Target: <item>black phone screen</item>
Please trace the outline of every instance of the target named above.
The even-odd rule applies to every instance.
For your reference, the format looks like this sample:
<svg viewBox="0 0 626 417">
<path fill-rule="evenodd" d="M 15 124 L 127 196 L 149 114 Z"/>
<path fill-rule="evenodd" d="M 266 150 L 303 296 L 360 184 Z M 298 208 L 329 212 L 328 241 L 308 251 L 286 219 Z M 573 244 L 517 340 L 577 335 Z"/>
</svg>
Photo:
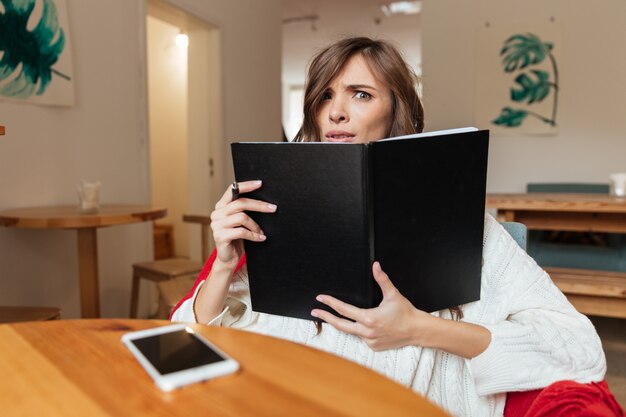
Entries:
<svg viewBox="0 0 626 417">
<path fill-rule="evenodd" d="M 212 349 L 196 337 L 198 336 L 183 329 L 178 331 L 131 340 L 131 341 L 156 369 L 160 373 L 163 375 L 226 360 L 226 359 Z"/>
</svg>

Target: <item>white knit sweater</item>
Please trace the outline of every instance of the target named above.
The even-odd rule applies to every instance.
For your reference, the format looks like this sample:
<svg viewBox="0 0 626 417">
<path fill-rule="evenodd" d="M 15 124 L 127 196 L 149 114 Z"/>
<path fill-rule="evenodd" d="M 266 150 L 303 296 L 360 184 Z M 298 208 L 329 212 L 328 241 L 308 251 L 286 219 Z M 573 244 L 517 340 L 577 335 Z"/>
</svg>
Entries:
<svg viewBox="0 0 626 417">
<path fill-rule="evenodd" d="M 330 352 L 370 368 L 426 396 L 455 416 L 502 416 L 507 392 L 542 388 L 556 381 L 569 379 L 583 382 L 600 381 L 605 377 L 606 366 L 600 340 L 591 322 L 583 315 L 577 312 L 542 269 L 519 246 L 493 217 L 486 215 L 485 221 L 481 294 L 481 300 L 462 306 L 464 321 L 479 324 L 491 331 L 491 343 L 483 353 L 469 360 L 434 349 L 428 349 L 412 346 L 375 353 L 359 338 L 339 331 L 324 323 L 322 332 L 318 334 L 312 321 L 258 313 L 251 311 L 247 274 L 243 270 L 235 276 L 223 313 L 209 324 L 235 327 L 286 339 Z M 180 306 L 172 317 L 173 321 L 194 322 L 193 305 L 196 294 Z M 448 310 L 432 313 L 441 317 L 449 318 Z"/>
</svg>

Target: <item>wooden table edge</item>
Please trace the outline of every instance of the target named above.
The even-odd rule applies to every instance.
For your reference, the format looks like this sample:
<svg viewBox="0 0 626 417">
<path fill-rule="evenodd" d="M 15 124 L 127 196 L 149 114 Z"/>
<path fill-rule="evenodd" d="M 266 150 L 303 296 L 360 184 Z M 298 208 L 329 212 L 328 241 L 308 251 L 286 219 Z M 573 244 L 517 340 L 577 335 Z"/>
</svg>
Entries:
<svg viewBox="0 0 626 417">
<path fill-rule="evenodd" d="M 73 218 L 65 217 L 58 215 L 36 217 L 32 216 L 20 216 L 20 212 L 36 209 L 41 209 L 41 207 L 31 207 L 16 209 L 5 210 L 0 213 L 0 226 L 16 228 L 43 229 L 74 229 L 97 228 L 138 223 L 155 220 L 167 216 L 167 208 L 136 205 L 111 204 L 102 206 L 103 210 L 99 213 L 89 214 L 80 214 L 76 206 L 76 212 Z M 108 208 L 116 208 L 125 206 L 129 208 L 128 213 L 117 214 L 104 212 Z M 50 208 L 59 208 L 70 209 L 75 206 L 64 206 L 51 206 Z"/>
<path fill-rule="evenodd" d="M 348 370 L 343 374 L 354 379 L 352 370 L 356 372 L 356 377 L 371 376 L 377 383 L 360 388 L 361 381 L 351 388 L 352 395 L 350 399 L 354 403 L 357 393 L 373 399 L 380 412 L 381 407 L 387 410 L 388 401 L 396 401 L 395 409 L 402 415 L 427 415 L 437 417 L 449 417 L 442 409 L 411 389 L 368 368 L 336 355 L 311 347 L 279 338 L 242 330 L 193 324 L 187 324 L 198 333 L 203 335 L 236 359 L 238 356 L 244 358 L 241 372 L 246 372 L 245 380 L 237 382 L 249 385 L 251 380 L 263 380 L 270 374 L 269 370 L 275 369 L 275 374 L 272 378 L 278 378 L 280 388 L 292 394 L 307 392 L 306 398 L 326 398 L 319 404 L 334 404 L 333 408 L 327 408 L 332 416 L 357 415 L 353 412 L 345 412 L 337 411 L 346 406 L 335 400 L 341 398 L 348 391 L 341 391 L 329 386 L 323 386 L 321 391 L 312 393 L 302 387 L 292 389 L 294 381 L 280 377 L 281 370 L 275 368 L 273 364 L 282 361 L 285 355 L 291 356 L 295 361 L 308 364 L 306 369 L 321 369 L 321 374 L 327 380 L 330 376 L 324 373 L 324 369 L 336 369 L 335 364 L 340 364 Z M 121 336 L 127 332 L 174 324 L 165 320 L 100 319 L 77 319 L 46 322 L 0 324 L 0 329 L 8 327 L 17 334 L 28 339 L 35 335 L 37 341 L 46 335 L 36 330 L 42 326 L 66 326 L 58 331 L 68 332 L 78 337 L 86 332 L 96 332 L 96 339 L 105 336 L 108 341 L 102 345 L 109 350 L 112 340 L 117 340 L 120 362 L 132 364 L 137 371 L 141 368 L 121 342 Z M 141 381 L 137 383 L 136 390 L 152 393 L 148 396 L 166 401 L 206 392 L 206 386 L 194 384 L 171 393 L 162 393 L 156 389 L 147 375 L 141 370 Z M 252 368 L 252 355 L 263 344 L 266 348 L 259 365 Z M 240 352 L 235 352 L 232 348 L 244 340 L 246 347 Z M 94 341 L 90 341 L 85 347 L 80 349 L 92 350 Z M 326 364 L 311 358 L 328 357 Z M 43 353 L 48 347 L 37 344 L 36 348 Z M 324 393 L 328 394 L 330 389 L 334 393 L 332 398 L 324 397 Z M 301 372 L 303 368 L 301 363 L 296 369 Z M 60 332 L 57 332 L 54 339 L 58 340 Z M 117 353 L 112 354 L 111 358 L 119 357 Z M 321 384 L 312 382 L 306 382 L 317 386 Z M 233 384 L 224 379 L 224 384 Z M 385 393 L 394 393 L 386 398 Z M 293 375 L 292 371 L 282 373 Z M 363 381 L 370 378 L 362 378 L 358 380 Z M 106 335 L 106 331 L 114 333 Z"/>
</svg>

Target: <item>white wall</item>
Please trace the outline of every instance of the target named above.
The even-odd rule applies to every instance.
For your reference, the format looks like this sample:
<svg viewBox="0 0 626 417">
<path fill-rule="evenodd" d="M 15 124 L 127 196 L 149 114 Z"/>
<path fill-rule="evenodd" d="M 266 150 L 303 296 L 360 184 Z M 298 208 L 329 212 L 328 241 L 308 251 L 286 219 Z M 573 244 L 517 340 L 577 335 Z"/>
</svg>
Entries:
<svg viewBox="0 0 626 417">
<path fill-rule="evenodd" d="M 82 178 L 102 181 L 101 202 L 106 203 L 150 203 L 145 80 L 145 1 L 113 0 L 107 1 L 85 0 L 68 2 L 76 91 L 76 106 L 69 108 L 45 107 L 0 103 L 0 123 L 7 126 L 7 135 L 0 138 L 0 210 L 29 206 L 77 203 L 75 186 Z M 225 2 L 216 0 L 171 0 L 172 3 L 221 28 L 222 52 L 224 137 L 229 140 L 275 137 L 280 134 L 280 65 L 281 55 L 280 0 L 242 0 Z M 9 229 L 1 228 L 0 233 L 0 305 L 58 305 L 64 318 L 79 317 L 76 237 L 73 231 Z M 151 229 L 148 223 L 100 229 L 98 233 L 102 311 L 104 316 L 126 316 L 128 312 L 132 263 L 150 258 L 152 254 Z M 230 172 L 230 163 L 223 170 Z"/>
<path fill-rule="evenodd" d="M 523 191 L 527 182 L 608 182 L 609 173 L 626 171 L 626 52 L 623 45 L 626 34 L 626 3 L 621 0 L 604 0 L 600 2 L 590 2 L 579 0 L 527 0 L 522 2 L 485 0 L 460 1 L 452 0 L 423 1 L 422 22 L 423 33 L 422 50 L 424 96 L 427 116 L 426 131 L 457 126 L 474 125 L 475 89 L 474 53 L 476 31 L 488 22 L 492 25 L 504 26 L 508 24 L 547 22 L 553 17 L 562 23 L 562 61 L 559 66 L 561 88 L 559 95 L 559 134 L 552 136 L 491 135 L 488 192 Z"/>
</svg>

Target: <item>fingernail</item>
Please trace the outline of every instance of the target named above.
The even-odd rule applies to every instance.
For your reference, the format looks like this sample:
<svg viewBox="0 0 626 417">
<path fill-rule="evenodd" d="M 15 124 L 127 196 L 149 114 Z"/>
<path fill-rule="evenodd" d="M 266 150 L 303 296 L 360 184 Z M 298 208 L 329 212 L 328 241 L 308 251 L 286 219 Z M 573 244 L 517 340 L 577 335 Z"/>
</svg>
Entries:
<svg viewBox="0 0 626 417">
<path fill-rule="evenodd" d="M 323 297 L 320 295 L 319 294 L 316 298 L 317 301 L 322 302 L 323 302 Z"/>
<path fill-rule="evenodd" d="M 381 267 L 379 262 L 375 262 L 374 265 L 374 269 L 377 271 L 381 271 Z"/>
<path fill-rule="evenodd" d="M 317 317 L 318 317 L 318 313 L 314 310 L 312 310 L 310 314 L 312 315 L 310 316 Z"/>
<path fill-rule="evenodd" d="M 262 181 L 260 180 L 255 180 L 254 182 L 253 180 L 253 185 L 261 185 L 262 183 Z"/>
<path fill-rule="evenodd" d="M 270 210 L 275 211 L 277 208 L 277 206 L 273 204 L 269 204 L 267 205 Z"/>
<path fill-rule="evenodd" d="M 260 234 L 259 236 L 259 240 L 264 241 L 265 241 L 267 237 L 263 234 Z"/>
</svg>

